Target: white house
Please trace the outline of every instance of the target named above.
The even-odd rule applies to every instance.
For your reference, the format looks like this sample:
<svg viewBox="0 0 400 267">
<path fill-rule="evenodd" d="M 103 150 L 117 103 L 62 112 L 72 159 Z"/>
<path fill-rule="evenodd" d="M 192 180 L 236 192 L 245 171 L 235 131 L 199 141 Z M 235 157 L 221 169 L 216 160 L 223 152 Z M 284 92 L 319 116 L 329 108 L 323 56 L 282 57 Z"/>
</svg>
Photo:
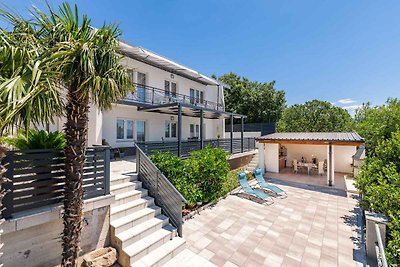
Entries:
<svg viewBox="0 0 400 267">
<path fill-rule="evenodd" d="M 120 42 L 121 52 L 124 56 L 122 64 L 126 67 L 132 81 L 136 86 L 136 91 L 127 95 L 124 99 L 115 104 L 110 111 L 102 111 L 92 105 L 90 109 L 88 130 L 88 146 L 102 144 L 102 139 L 106 140 L 112 147 L 132 147 L 135 141 L 174 141 L 199 140 L 223 138 L 225 133 L 224 124 L 224 117 L 244 118 L 240 115 L 225 112 L 224 105 L 224 85 L 216 80 L 146 49 Z M 54 125 L 50 126 L 49 130 L 61 130 L 64 123 L 63 118 L 59 118 Z"/>
</svg>

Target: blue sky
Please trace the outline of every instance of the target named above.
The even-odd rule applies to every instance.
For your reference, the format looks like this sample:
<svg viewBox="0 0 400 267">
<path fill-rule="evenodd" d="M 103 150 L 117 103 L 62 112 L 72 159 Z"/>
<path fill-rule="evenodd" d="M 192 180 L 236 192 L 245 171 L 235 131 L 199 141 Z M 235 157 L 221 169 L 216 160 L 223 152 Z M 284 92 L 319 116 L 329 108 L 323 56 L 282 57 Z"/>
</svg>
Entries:
<svg viewBox="0 0 400 267">
<path fill-rule="evenodd" d="M 265 1 L 213 0 L 191 1 L 186 0 L 168 1 L 154 0 L 132 1 L 98 1 L 70 1 L 78 4 L 81 12 L 89 15 L 93 20 L 94 26 L 101 26 L 105 22 L 118 22 L 123 32 L 123 39 L 131 43 L 145 47 L 208 75 L 215 74 L 220 75 L 231 71 L 254 80 L 263 81 L 277 80 L 277 88 L 286 90 L 288 104 L 300 103 L 313 99 L 320 99 L 332 102 L 341 107 L 354 107 L 368 101 L 374 104 L 382 104 L 389 97 L 400 97 L 400 1 L 376 1 L 368 0 L 338 1 Z M 44 1 L 26 0 L 0 0 L 2 2 L 23 14 L 28 14 L 27 8 L 33 4 L 43 9 Z M 50 1 L 55 5 L 62 1 Z"/>
</svg>

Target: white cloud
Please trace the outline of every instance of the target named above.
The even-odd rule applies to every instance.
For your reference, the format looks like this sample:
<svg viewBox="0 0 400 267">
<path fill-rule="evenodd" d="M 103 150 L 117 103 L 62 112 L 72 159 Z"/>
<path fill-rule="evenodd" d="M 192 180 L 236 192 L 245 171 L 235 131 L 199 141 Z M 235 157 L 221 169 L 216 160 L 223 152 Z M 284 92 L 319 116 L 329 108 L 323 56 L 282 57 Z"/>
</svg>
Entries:
<svg viewBox="0 0 400 267">
<path fill-rule="evenodd" d="M 348 104 L 355 103 L 356 101 L 350 98 L 345 98 L 347 99 L 341 99 L 337 101 L 338 103 L 343 104 Z"/>
<path fill-rule="evenodd" d="M 350 111 L 353 111 L 363 106 L 361 105 L 351 105 L 342 107 L 343 108 Z"/>
</svg>

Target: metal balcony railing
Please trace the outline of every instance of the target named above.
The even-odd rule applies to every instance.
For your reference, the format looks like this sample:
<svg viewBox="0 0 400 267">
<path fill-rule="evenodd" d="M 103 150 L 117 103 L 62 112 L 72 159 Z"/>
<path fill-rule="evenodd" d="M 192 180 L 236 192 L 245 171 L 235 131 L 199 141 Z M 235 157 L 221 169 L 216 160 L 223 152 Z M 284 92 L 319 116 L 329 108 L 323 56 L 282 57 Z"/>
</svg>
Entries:
<svg viewBox="0 0 400 267">
<path fill-rule="evenodd" d="M 173 103 L 180 103 L 191 104 L 198 107 L 206 108 L 215 110 L 224 111 L 224 106 L 221 104 L 206 100 L 202 100 L 198 98 L 185 95 L 174 92 L 163 90 L 162 89 L 140 84 L 134 83 L 136 89 L 134 93 L 130 93 L 126 96 L 124 100 L 133 102 L 153 105 L 157 105 Z"/>
</svg>

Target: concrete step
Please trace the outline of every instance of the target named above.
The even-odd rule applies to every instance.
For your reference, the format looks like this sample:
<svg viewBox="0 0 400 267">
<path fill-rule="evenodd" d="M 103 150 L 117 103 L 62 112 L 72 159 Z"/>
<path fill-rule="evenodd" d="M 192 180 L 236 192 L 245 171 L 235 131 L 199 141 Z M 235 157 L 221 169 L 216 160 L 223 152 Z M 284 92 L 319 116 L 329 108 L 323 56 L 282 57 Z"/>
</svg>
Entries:
<svg viewBox="0 0 400 267">
<path fill-rule="evenodd" d="M 138 211 L 131 214 L 115 220 L 111 220 L 110 224 L 111 226 L 111 234 L 116 235 L 131 228 L 160 214 L 161 212 L 161 208 L 156 206 L 151 206 Z"/>
<path fill-rule="evenodd" d="M 143 257 L 164 244 L 170 241 L 173 237 L 173 232 L 167 230 L 162 228 L 140 240 L 123 249 L 122 253 L 119 254 L 119 262 L 124 266 L 129 266 L 133 264 Z"/>
<path fill-rule="evenodd" d="M 148 196 L 146 197 L 135 200 L 122 204 L 118 206 L 112 207 L 111 208 L 110 212 L 111 220 L 118 219 L 125 216 L 133 213 L 147 207 L 155 205 L 154 204 L 154 198 Z"/>
<path fill-rule="evenodd" d="M 131 181 L 137 181 L 138 178 L 137 173 L 130 173 L 128 174 L 120 174 L 114 175 L 114 173 L 110 179 L 111 185 L 111 186 L 119 184 L 124 183 Z"/>
<path fill-rule="evenodd" d="M 172 231 L 176 236 L 176 229 L 171 225 L 169 225 L 169 218 L 161 214 L 153 218 L 144 222 L 121 233 L 116 235 L 112 240 L 113 246 L 124 249 L 132 244 L 162 228 Z"/>
<path fill-rule="evenodd" d="M 142 187 L 142 182 L 138 181 L 132 181 L 128 182 L 122 183 L 116 185 L 110 186 L 110 191 L 115 195 L 131 191 Z"/>
<path fill-rule="evenodd" d="M 138 261 L 131 265 L 131 267 L 139 267 L 162 266 L 186 248 L 186 243 L 184 239 L 179 237 L 175 237 L 170 241 L 164 244 L 150 253 L 145 256 Z"/>
<path fill-rule="evenodd" d="M 115 207 L 125 203 L 145 197 L 149 194 L 148 193 L 147 189 L 141 188 L 134 190 L 128 192 L 122 193 L 115 195 L 115 201 L 112 205 L 111 203 L 111 207 Z"/>
</svg>

